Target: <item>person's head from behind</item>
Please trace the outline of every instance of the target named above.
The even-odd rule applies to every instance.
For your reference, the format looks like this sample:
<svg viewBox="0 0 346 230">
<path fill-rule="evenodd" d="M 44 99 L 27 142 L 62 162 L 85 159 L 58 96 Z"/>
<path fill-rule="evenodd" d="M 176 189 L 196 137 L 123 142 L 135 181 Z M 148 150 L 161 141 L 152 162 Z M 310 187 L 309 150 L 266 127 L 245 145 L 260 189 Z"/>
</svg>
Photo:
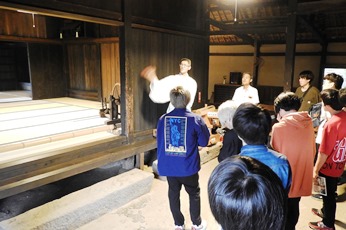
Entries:
<svg viewBox="0 0 346 230">
<path fill-rule="evenodd" d="M 342 106 L 346 107 L 346 88 L 343 88 L 339 90 L 339 101 Z"/>
<path fill-rule="evenodd" d="M 336 111 L 338 111 L 342 110 L 343 106 L 340 102 L 339 99 L 339 91 L 335 89 L 326 89 L 321 91 L 321 96 L 324 107 L 325 110 L 330 112 L 330 109 L 332 109 Z"/>
<path fill-rule="evenodd" d="M 300 72 L 299 77 L 299 83 L 301 87 L 307 86 L 307 85 L 309 86 L 313 80 L 314 79 L 314 75 L 312 71 L 308 70 L 303 70 L 305 71 Z"/>
<path fill-rule="evenodd" d="M 216 166 L 211 175 L 208 182 L 208 193 L 210 208 L 217 222 L 221 225 L 223 230 L 256 230 L 254 229 L 279 230 L 284 229 L 286 217 L 286 206 L 287 194 L 284 189 L 280 180 L 274 172 L 269 167 L 258 161 L 249 157 L 235 155 L 226 159 Z"/>
<path fill-rule="evenodd" d="M 323 81 L 322 90 L 331 88 L 339 90 L 342 86 L 344 80 L 343 77 L 337 74 L 333 73 L 328 73 L 330 74 L 325 75 L 323 79 Z"/>
<path fill-rule="evenodd" d="M 180 73 L 183 74 L 187 73 L 191 68 L 191 63 L 192 63 L 190 59 L 186 58 L 182 58 L 180 61 L 179 68 L 180 66 Z"/>
<path fill-rule="evenodd" d="M 280 121 L 282 117 L 286 112 L 291 112 L 289 111 L 295 112 L 293 111 L 298 111 L 301 105 L 301 101 L 295 93 L 291 92 L 282 92 L 282 93 L 278 95 L 276 99 L 274 101 L 274 106 L 275 112 L 277 116 L 277 120 Z"/>
<path fill-rule="evenodd" d="M 235 101 L 230 100 L 223 102 L 218 108 L 218 110 L 217 115 L 219 120 L 222 127 L 225 127 L 229 129 L 233 129 L 233 125 L 232 123 L 233 117 L 237 108 L 238 108 L 238 104 Z"/>
<path fill-rule="evenodd" d="M 191 96 L 189 91 L 184 89 L 182 86 L 177 86 L 170 91 L 170 101 L 175 108 L 186 108 L 186 107 L 190 101 Z"/>
<path fill-rule="evenodd" d="M 270 113 L 266 110 L 259 107 L 251 103 L 243 103 L 237 109 L 233 118 L 233 127 L 236 132 L 241 139 L 247 144 L 254 145 L 260 145 L 267 144 L 268 138 L 270 132 L 272 127 L 272 123 Z"/>
<path fill-rule="evenodd" d="M 252 75 L 248 72 L 244 72 L 242 76 L 242 85 L 245 86 L 249 86 L 253 80 L 253 79 Z"/>
</svg>

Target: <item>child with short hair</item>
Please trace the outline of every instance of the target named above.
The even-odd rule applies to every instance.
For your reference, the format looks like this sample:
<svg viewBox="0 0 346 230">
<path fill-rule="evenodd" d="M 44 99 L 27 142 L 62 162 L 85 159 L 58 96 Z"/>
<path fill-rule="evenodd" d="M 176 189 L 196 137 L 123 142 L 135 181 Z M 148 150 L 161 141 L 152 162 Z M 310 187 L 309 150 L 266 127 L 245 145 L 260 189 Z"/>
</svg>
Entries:
<svg viewBox="0 0 346 230">
<path fill-rule="evenodd" d="M 338 178 L 343 174 L 346 160 L 346 112 L 342 110 L 343 106 L 339 100 L 339 94 L 338 90 L 332 89 L 324 89 L 321 93 L 324 109 L 332 115 L 324 127 L 322 135 L 322 140 L 319 149 L 318 157 L 313 170 L 313 177 L 316 181 L 320 175 L 326 179 L 326 185 L 327 195 L 323 197 L 323 206 L 321 210 L 316 209 L 312 209 L 312 212 L 316 215 L 322 218 L 322 221 L 309 223 L 310 228 L 324 230 L 330 230 L 335 229 L 335 218 L 336 206 L 335 193 L 337 188 Z"/>
<path fill-rule="evenodd" d="M 201 168 L 198 146 L 206 147 L 209 141 L 210 133 L 207 126 L 202 118 L 198 115 L 191 112 L 187 109 L 190 99 L 190 92 L 179 86 L 170 91 L 170 101 L 174 108 L 171 112 L 165 114 L 159 119 L 157 127 L 157 142 L 158 164 L 158 171 L 160 176 L 166 176 L 168 181 L 169 189 L 168 194 L 170 207 L 175 223 L 175 230 L 180 230 L 184 229 L 184 217 L 180 209 L 180 191 L 183 184 L 186 191 L 189 195 L 190 203 L 190 213 L 192 224 L 192 230 L 202 230 L 206 229 L 206 222 L 201 220 L 200 212 L 201 208 L 200 199 L 199 174 L 198 173 Z"/>
<path fill-rule="evenodd" d="M 248 156 L 256 159 L 268 166 L 276 173 L 281 180 L 284 187 L 288 193 L 291 183 L 291 169 L 286 156 L 275 151 L 268 149 L 267 145 L 271 128 L 271 117 L 268 111 L 257 106 L 251 103 L 243 103 L 238 108 L 233 119 L 233 126 L 238 135 L 243 142 L 243 146 L 240 153 L 241 156 Z"/>
<path fill-rule="evenodd" d="M 236 155 L 227 158 L 214 168 L 208 182 L 208 193 L 210 208 L 216 220 L 221 226 L 223 230 L 245 230 L 254 229 L 277 230 L 284 230 L 285 228 L 287 194 L 282 185 L 282 183 L 275 173 L 266 165 L 250 157 Z"/>
</svg>

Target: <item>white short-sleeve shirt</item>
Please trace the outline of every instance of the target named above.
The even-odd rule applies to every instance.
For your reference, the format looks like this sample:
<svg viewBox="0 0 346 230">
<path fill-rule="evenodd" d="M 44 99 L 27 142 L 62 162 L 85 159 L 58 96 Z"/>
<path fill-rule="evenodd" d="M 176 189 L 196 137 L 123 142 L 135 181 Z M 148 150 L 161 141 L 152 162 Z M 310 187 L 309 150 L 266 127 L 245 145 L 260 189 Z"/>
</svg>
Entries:
<svg viewBox="0 0 346 230">
<path fill-rule="evenodd" d="M 249 102 L 254 104 L 258 104 L 259 102 L 258 90 L 255 88 L 251 86 L 250 86 L 246 89 L 242 86 L 236 89 L 232 99 L 234 101 L 238 104 L 243 104 L 241 103 Z"/>
</svg>

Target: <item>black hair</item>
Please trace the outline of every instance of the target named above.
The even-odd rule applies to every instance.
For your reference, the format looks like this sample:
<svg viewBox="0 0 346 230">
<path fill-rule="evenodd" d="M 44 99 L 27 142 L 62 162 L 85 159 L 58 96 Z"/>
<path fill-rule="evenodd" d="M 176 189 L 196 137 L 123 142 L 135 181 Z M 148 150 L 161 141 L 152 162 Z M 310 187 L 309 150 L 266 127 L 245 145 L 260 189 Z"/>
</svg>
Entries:
<svg viewBox="0 0 346 230">
<path fill-rule="evenodd" d="M 323 100 L 324 105 L 328 105 L 334 110 L 338 111 L 342 110 L 343 106 L 340 102 L 339 99 L 339 91 L 335 89 L 324 89 L 326 90 L 322 90 L 320 94 L 321 94 L 322 102 Z"/>
<path fill-rule="evenodd" d="M 343 88 L 339 90 L 339 102 L 340 102 L 342 106 L 346 107 L 346 88 Z"/>
<path fill-rule="evenodd" d="M 291 92 L 282 92 L 282 93 L 278 95 L 276 99 L 274 100 L 274 104 L 275 112 L 278 113 L 279 113 L 280 109 L 282 109 L 286 111 L 294 110 L 298 111 L 301 105 L 301 101 L 297 95 L 295 93 Z"/>
<path fill-rule="evenodd" d="M 237 132 L 238 136 L 244 140 L 248 144 L 261 144 L 259 145 L 267 144 L 269 134 L 271 130 L 272 126 L 270 113 L 265 109 L 263 109 L 251 103 L 243 103 L 237 109 L 233 118 L 233 129 Z"/>
<path fill-rule="evenodd" d="M 322 79 L 327 80 L 328 80 L 334 83 L 336 89 L 341 89 L 342 85 L 344 80 L 343 77 L 337 74 L 333 73 L 330 73 L 328 74 Z"/>
<path fill-rule="evenodd" d="M 301 72 L 300 71 L 299 78 L 304 78 L 308 80 L 310 80 L 310 84 L 313 80 L 314 79 L 314 75 L 312 71 L 308 70 L 305 70 Z"/>
<path fill-rule="evenodd" d="M 217 222 L 222 226 L 223 230 L 256 230 L 259 228 L 269 230 L 281 230 L 285 227 L 287 200 L 287 195 L 279 178 L 268 166 L 250 157 L 236 155 L 227 158 L 215 167 L 208 181 L 208 193 L 210 208 Z"/>
</svg>

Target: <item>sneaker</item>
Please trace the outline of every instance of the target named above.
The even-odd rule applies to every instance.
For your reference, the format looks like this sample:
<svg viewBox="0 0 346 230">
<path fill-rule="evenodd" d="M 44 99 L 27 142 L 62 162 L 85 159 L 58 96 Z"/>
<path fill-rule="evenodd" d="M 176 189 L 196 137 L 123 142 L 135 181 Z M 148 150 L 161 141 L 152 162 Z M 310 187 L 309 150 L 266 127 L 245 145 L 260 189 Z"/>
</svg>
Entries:
<svg viewBox="0 0 346 230">
<path fill-rule="evenodd" d="M 204 220 L 202 220 L 201 224 L 197 226 L 198 225 L 192 225 L 191 230 L 205 230 L 207 226 L 207 222 Z"/>
<path fill-rule="evenodd" d="M 318 200 L 322 200 L 323 198 L 323 196 L 319 194 L 312 194 L 311 197 Z M 338 195 L 339 194 L 335 193 L 335 200 L 338 201 Z"/>
<path fill-rule="evenodd" d="M 313 208 L 311 210 L 313 214 L 314 214 L 322 218 L 324 218 L 324 214 L 323 214 L 322 210 Z"/>
<path fill-rule="evenodd" d="M 174 230 L 184 230 L 185 228 L 185 226 L 184 225 L 180 225 L 179 227 L 179 225 L 175 225 L 175 226 Z"/>
<path fill-rule="evenodd" d="M 322 195 L 318 194 L 312 194 L 312 196 L 311 194 L 312 198 L 320 200 L 322 200 L 323 196 L 322 198 Z"/>
<path fill-rule="evenodd" d="M 328 227 L 321 221 L 319 222 L 310 222 L 309 225 L 310 228 L 316 230 L 334 230 L 334 228 L 332 227 Z"/>
</svg>

